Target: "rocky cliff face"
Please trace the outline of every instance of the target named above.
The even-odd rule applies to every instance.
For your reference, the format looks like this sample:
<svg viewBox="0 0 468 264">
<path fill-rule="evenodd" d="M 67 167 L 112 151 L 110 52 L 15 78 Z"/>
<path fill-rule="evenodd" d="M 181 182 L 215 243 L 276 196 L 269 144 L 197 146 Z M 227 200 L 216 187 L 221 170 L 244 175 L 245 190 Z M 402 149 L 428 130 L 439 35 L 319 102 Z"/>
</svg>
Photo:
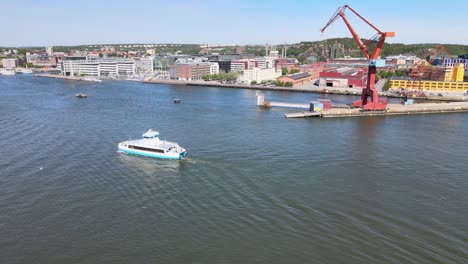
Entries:
<svg viewBox="0 0 468 264">
<path fill-rule="evenodd" d="M 325 60 L 329 58 L 335 58 L 347 56 L 356 57 L 362 56 L 359 49 L 357 49 L 356 45 L 352 39 L 331 39 L 318 42 L 303 42 L 296 44 L 289 48 L 288 53 L 289 56 L 294 56 L 300 60 L 312 56 L 316 57 L 320 60 Z"/>
<path fill-rule="evenodd" d="M 301 61 L 305 61 L 306 58 L 312 56 L 316 57 L 320 61 L 324 61 L 329 58 L 333 58 L 346 56 L 355 57 L 364 57 L 353 38 L 336 38 L 334 39 L 329 39 L 321 41 L 311 42 L 303 42 L 292 45 L 288 49 L 288 56 L 294 57 Z M 414 55 L 422 58 L 426 56 L 431 50 L 440 45 L 441 44 L 408 44 L 394 43 L 392 44 L 386 43 L 382 51 L 382 57 L 401 54 L 408 55 Z M 450 55 L 455 56 L 468 53 L 468 45 L 444 44 L 444 46 Z M 374 47 L 372 44 L 369 49 L 370 53 Z"/>
</svg>

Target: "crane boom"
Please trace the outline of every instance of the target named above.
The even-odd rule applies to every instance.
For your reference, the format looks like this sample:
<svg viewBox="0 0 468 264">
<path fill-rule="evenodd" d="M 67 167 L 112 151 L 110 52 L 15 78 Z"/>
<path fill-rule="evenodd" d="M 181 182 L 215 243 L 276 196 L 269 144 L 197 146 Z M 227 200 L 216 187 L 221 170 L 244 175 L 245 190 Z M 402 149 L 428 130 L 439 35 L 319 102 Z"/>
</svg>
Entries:
<svg viewBox="0 0 468 264">
<path fill-rule="evenodd" d="M 329 21 L 325 27 L 320 30 L 323 33 L 325 30 L 327 28 L 332 24 L 340 17 L 341 17 L 351 33 L 354 39 L 364 56 L 368 59 L 370 59 L 369 54 L 367 50 L 367 47 L 362 41 L 358 35 L 352 27 L 346 17 L 344 13 L 348 7 L 351 11 L 352 9 L 348 6 L 346 5 L 339 8 L 338 9 Z"/>
<path fill-rule="evenodd" d="M 386 103 L 381 102 L 378 97 L 378 91 L 375 90 L 375 79 L 377 62 L 386 38 L 387 37 L 395 37 L 395 32 L 382 32 L 348 5 L 339 7 L 335 13 L 326 25 L 319 31 L 323 32 L 340 17 L 342 18 L 345 24 L 352 35 L 360 50 L 369 62 L 368 77 L 366 88 L 363 89 L 361 100 L 354 102 L 353 106 L 361 107 L 362 106 L 364 110 L 386 110 Z M 351 10 L 357 16 L 377 32 L 371 41 L 364 43 L 346 18 L 345 13 L 347 9 Z M 376 46 L 372 52 L 372 54 L 369 54 L 368 45 L 376 42 Z M 370 97 L 370 103 L 368 100 Z"/>
</svg>

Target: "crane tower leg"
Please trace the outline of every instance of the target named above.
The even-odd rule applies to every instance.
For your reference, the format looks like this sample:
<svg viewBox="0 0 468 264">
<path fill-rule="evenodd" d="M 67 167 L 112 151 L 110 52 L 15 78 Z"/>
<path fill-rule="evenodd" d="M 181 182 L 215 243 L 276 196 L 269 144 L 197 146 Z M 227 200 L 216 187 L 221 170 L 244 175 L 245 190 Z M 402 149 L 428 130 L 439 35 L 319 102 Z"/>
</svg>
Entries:
<svg viewBox="0 0 468 264">
<path fill-rule="evenodd" d="M 361 99 L 357 101 L 353 102 L 352 106 L 357 107 L 362 107 L 363 110 L 368 111 L 379 111 L 386 110 L 387 104 L 386 100 L 379 100 L 378 92 L 375 88 L 375 84 L 376 68 L 375 66 L 369 66 L 368 73 L 366 88 L 364 88 L 362 92 Z"/>
</svg>

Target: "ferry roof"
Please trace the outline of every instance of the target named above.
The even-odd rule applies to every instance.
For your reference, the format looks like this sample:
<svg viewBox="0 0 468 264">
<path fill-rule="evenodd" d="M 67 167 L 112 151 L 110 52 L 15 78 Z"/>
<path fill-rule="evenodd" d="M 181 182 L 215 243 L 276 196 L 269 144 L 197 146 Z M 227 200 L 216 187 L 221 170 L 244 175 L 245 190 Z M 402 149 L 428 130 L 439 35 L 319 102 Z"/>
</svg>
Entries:
<svg viewBox="0 0 468 264">
<path fill-rule="evenodd" d="M 159 136 L 159 132 L 158 131 L 154 131 L 150 129 L 151 130 L 149 130 L 145 133 L 142 135 L 142 137 L 147 138 L 153 138 Z"/>
<path fill-rule="evenodd" d="M 129 145 L 137 146 L 142 147 L 156 149 L 167 150 L 172 147 L 180 147 L 177 143 L 173 142 L 166 141 L 162 141 L 157 138 L 156 141 L 150 140 L 141 139 L 126 141 L 125 143 Z"/>
</svg>

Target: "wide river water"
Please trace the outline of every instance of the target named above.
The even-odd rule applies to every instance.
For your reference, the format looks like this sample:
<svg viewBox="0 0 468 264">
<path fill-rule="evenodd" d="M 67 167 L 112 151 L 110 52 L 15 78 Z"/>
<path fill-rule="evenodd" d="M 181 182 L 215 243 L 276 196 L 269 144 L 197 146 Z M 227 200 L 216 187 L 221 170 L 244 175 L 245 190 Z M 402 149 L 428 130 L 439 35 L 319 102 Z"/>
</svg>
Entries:
<svg viewBox="0 0 468 264">
<path fill-rule="evenodd" d="M 123 81 L 83 82 L 36 78 L 31 75 L 0 76 L 0 263 L 468 263 L 468 114 L 448 114 L 331 119 L 285 119 L 283 114 L 294 110 L 276 108 L 267 110 L 257 108 L 254 90 L 150 84 Z M 128 155 L 116 152 L 119 141 L 138 138 L 149 128 L 159 129 L 162 139 L 177 142 L 188 150 L 188 158 L 178 161 L 168 161 Z M 322 95 L 284 92 L 266 92 L 267 99 L 305 103 Z M 335 102 L 347 103 L 357 98 L 341 96 L 328 96 Z M 89 94 L 87 99 L 75 99 L 76 92 Z M 181 104 L 173 104 L 173 98 L 181 98 Z"/>
</svg>

